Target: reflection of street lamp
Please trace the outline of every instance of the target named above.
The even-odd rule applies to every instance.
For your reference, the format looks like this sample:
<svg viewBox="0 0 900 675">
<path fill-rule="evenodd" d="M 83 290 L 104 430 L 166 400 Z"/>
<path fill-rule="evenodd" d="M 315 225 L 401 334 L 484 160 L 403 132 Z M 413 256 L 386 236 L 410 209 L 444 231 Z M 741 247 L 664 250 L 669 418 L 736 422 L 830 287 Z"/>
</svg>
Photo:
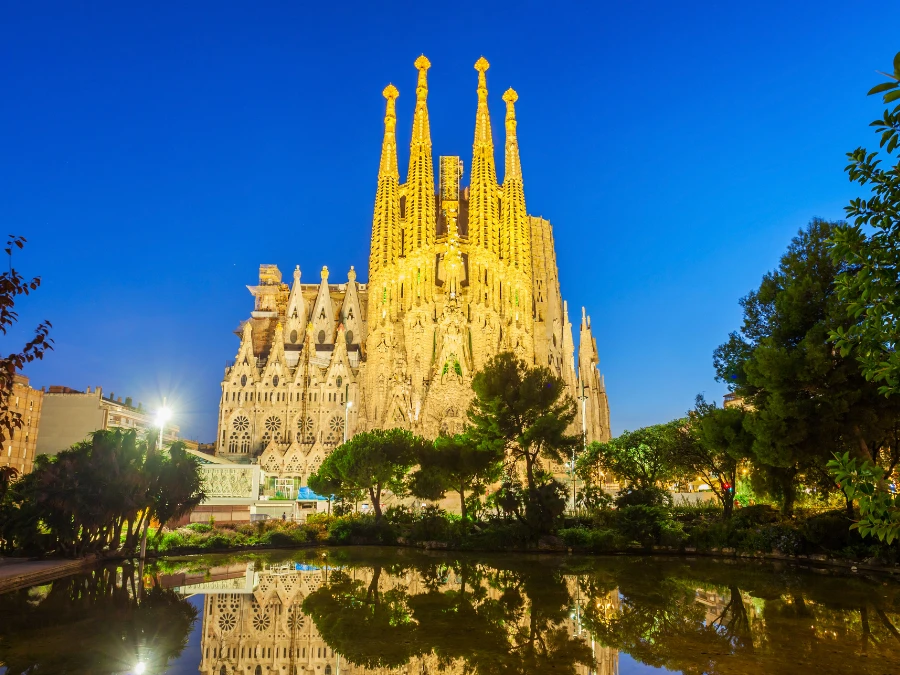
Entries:
<svg viewBox="0 0 900 675">
<path fill-rule="evenodd" d="M 348 426 L 348 419 L 349 411 L 353 404 L 353 402 L 348 400 L 345 407 L 345 414 L 344 427 L 343 442 L 345 443 L 347 442 Z"/>
</svg>

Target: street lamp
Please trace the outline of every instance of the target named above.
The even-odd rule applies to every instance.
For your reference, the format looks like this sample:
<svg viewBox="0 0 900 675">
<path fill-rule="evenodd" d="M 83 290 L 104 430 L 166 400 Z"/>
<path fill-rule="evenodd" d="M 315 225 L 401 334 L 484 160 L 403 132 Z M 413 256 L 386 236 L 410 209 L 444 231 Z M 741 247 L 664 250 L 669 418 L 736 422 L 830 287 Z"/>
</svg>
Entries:
<svg viewBox="0 0 900 675">
<path fill-rule="evenodd" d="M 162 407 L 157 411 L 156 420 L 156 424 L 159 428 L 158 449 L 162 451 L 162 439 L 164 431 L 164 428 L 166 424 L 172 416 L 172 412 L 166 405 L 164 397 Z"/>
<path fill-rule="evenodd" d="M 353 404 L 353 402 L 348 400 L 345 406 L 345 415 L 343 435 L 343 442 L 345 443 L 347 442 L 348 428 L 348 421 L 349 411 Z"/>
</svg>

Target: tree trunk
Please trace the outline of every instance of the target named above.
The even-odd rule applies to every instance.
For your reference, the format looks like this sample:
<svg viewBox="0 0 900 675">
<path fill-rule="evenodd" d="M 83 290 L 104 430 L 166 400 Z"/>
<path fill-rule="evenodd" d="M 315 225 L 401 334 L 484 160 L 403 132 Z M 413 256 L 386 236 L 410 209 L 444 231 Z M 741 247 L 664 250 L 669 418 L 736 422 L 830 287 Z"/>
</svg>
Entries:
<svg viewBox="0 0 900 675">
<path fill-rule="evenodd" d="M 376 520 L 380 521 L 382 517 L 381 507 L 380 502 L 380 494 L 381 490 L 379 485 L 377 492 L 374 488 L 369 488 L 369 492 L 372 503 L 373 509 L 376 516 Z"/>
<path fill-rule="evenodd" d="M 459 493 L 460 497 L 461 509 L 461 520 L 463 524 L 465 524 L 467 515 L 466 511 L 465 496 L 465 485 L 460 486 Z"/>
</svg>

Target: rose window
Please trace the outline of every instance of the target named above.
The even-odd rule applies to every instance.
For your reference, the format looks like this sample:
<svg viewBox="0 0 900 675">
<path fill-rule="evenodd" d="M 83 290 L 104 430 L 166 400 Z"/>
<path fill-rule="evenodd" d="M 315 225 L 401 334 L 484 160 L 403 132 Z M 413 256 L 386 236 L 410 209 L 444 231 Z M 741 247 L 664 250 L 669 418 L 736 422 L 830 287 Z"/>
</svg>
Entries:
<svg viewBox="0 0 900 675">
<path fill-rule="evenodd" d="M 271 620 L 267 612 L 266 614 L 255 614 L 253 618 L 253 625 L 254 629 L 261 632 L 268 630 L 271 624 Z"/>
<path fill-rule="evenodd" d="M 218 622 L 219 627 L 221 631 L 230 631 L 234 629 L 236 625 L 236 616 L 232 613 L 228 612 L 220 615 Z"/>
<path fill-rule="evenodd" d="M 342 417 L 335 415 L 330 419 L 329 426 L 332 431 L 338 432 L 343 431 L 344 425 L 344 421 Z"/>
<path fill-rule="evenodd" d="M 246 431 L 249 427 L 249 420 L 246 416 L 240 415 L 233 420 L 233 426 L 236 430 L 241 431 Z"/>
<path fill-rule="evenodd" d="M 266 429 L 274 434 L 277 434 L 281 427 L 281 422 L 280 418 L 272 416 L 266 419 L 265 424 Z"/>
<path fill-rule="evenodd" d="M 290 614 L 288 618 L 288 625 L 291 630 L 299 630 L 303 628 L 304 624 L 304 618 L 303 614 L 296 610 L 292 609 Z"/>
</svg>

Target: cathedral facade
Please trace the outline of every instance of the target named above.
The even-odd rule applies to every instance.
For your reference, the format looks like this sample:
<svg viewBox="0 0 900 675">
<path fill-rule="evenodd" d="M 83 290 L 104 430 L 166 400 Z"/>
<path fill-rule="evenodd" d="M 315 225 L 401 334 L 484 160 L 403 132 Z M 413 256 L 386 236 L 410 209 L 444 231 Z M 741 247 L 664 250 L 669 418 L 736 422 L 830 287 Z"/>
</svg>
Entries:
<svg viewBox="0 0 900 675">
<path fill-rule="evenodd" d="M 429 62 L 423 55 L 414 62 L 418 73 L 407 179 L 401 183 L 397 157 L 396 114 L 397 88 L 385 87 L 384 135 L 377 180 L 367 284 L 360 283 L 352 266 L 345 280 L 335 284 L 324 267 L 318 283 L 303 284 L 298 266 L 289 285 L 275 266 L 261 265 L 258 285 L 248 287 L 254 298 L 254 310 L 238 331 L 241 341 L 235 362 L 226 368 L 220 403 L 216 455 L 242 462 L 257 457 L 265 473 L 304 484 L 327 454 L 347 437 L 361 430 L 402 427 L 428 437 L 462 431 L 472 394 L 471 377 L 495 354 L 509 350 L 530 364 L 547 367 L 564 380 L 579 409 L 573 432 L 584 432 L 587 442 L 609 440 L 609 408 L 590 320 L 582 308 L 577 353 L 567 305 L 560 292 L 551 222 L 527 214 L 517 136 L 516 91 L 505 91 L 504 182 L 498 182 L 488 100 L 486 59 L 478 59 L 476 120 L 469 186 L 462 186 L 463 163 L 459 157 L 440 157 L 434 170 L 427 103 Z"/>
</svg>

